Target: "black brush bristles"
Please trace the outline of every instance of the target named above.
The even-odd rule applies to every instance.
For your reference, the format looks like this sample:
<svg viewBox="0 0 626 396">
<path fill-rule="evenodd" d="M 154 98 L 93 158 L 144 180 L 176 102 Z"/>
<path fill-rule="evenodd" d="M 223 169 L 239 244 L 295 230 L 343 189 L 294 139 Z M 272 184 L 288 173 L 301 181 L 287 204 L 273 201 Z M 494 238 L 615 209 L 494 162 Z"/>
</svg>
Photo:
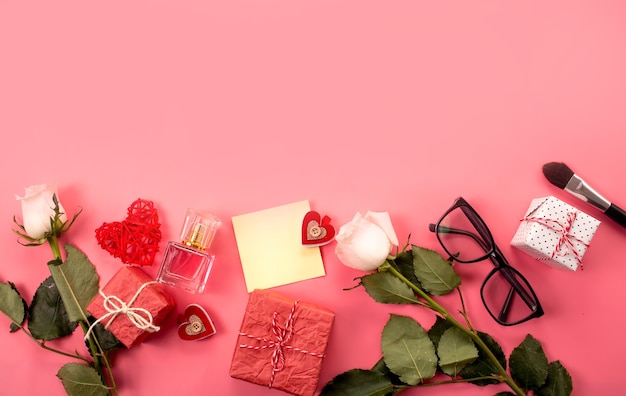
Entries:
<svg viewBox="0 0 626 396">
<path fill-rule="evenodd" d="M 551 162 L 543 165 L 542 169 L 544 174 L 548 181 L 559 188 L 564 189 L 570 180 L 574 173 L 566 164 L 562 163 L 555 162 Z"/>
</svg>

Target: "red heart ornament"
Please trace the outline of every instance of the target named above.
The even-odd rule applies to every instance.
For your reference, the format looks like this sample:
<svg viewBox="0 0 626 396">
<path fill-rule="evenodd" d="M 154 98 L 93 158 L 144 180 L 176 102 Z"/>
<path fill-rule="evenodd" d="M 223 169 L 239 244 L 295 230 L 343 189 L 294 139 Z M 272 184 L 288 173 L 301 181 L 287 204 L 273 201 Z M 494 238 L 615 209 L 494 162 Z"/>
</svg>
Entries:
<svg viewBox="0 0 626 396">
<path fill-rule="evenodd" d="M 178 315 L 178 321 L 179 325 L 178 332 L 179 337 L 184 340 L 200 340 L 216 334 L 216 330 L 207 312 L 200 306 L 196 304 L 191 304 L 186 307 L 183 314 Z"/>
<path fill-rule="evenodd" d="M 326 245 L 332 241 L 335 235 L 335 228 L 330 224 L 331 218 L 326 215 L 322 217 L 317 211 L 308 211 L 304 217 L 302 225 L 302 245 L 309 247 Z"/>
<path fill-rule="evenodd" d="M 161 239 L 160 225 L 157 212 L 152 202 L 138 198 L 128 209 L 126 219 L 120 222 L 104 223 L 99 228 L 95 230 L 96 238 L 100 246 L 114 257 L 119 258 L 126 264 L 134 264 L 147 267 L 153 263 L 155 255 L 158 251 L 158 246 Z"/>
</svg>

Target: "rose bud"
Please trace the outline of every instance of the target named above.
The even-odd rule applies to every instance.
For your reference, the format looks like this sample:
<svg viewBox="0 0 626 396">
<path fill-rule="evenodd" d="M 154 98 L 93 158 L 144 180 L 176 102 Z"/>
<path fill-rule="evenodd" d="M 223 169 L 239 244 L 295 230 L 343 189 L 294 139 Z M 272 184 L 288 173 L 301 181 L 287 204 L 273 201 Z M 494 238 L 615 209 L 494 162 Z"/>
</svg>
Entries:
<svg viewBox="0 0 626 396">
<path fill-rule="evenodd" d="M 369 212 L 363 217 L 359 212 L 355 215 L 352 221 L 340 227 L 339 231 L 335 238 L 337 242 L 335 252 L 340 261 L 345 265 L 352 268 L 365 271 L 371 271 L 376 269 L 384 263 L 394 245 L 398 246 L 398 241 L 389 216 L 388 212 Z"/>
<path fill-rule="evenodd" d="M 16 195 L 16 199 L 21 201 L 23 222 L 23 228 L 29 238 L 36 240 L 41 240 L 66 222 L 67 218 L 62 205 L 58 201 L 58 210 L 59 216 L 57 220 L 59 224 L 55 224 L 55 215 L 56 217 L 54 197 L 56 196 L 56 188 L 45 184 L 35 185 L 25 188 L 25 194 L 22 198 Z"/>
</svg>

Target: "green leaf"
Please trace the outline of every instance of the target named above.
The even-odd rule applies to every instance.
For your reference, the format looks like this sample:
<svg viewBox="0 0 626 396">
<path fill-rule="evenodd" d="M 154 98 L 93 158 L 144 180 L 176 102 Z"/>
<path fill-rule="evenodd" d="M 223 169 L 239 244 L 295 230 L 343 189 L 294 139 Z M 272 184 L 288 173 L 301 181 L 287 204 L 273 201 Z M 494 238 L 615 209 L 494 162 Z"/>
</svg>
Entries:
<svg viewBox="0 0 626 396">
<path fill-rule="evenodd" d="M 87 314 L 85 310 L 87 306 L 99 291 L 99 280 L 94 266 L 83 253 L 73 246 L 68 244 L 65 248 L 67 255 L 65 262 L 59 265 L 49 264 L 48 266 L 58 288 L 66 308 L 69 317 L 71 321 L 77 321 L 86 320 Z"/>
<path fill-rule="evenodd" d="M 398 376 L 389 370 L 385 363 L 384 358 L 381 358 L 371 369 L 371 371 L 375 371 L 379 372 L 384 375 L 389 379 L 391 383 L 395 385 L 406 386 L 407 384 L 402 381 Z"/>
<path fill-rule="evenodd" d="M 550 363 L 548 367 L 548 376 L 545 384 L 534 394 L 537 396 L 569 396 L 573 390 L 572 379 L 568 372 L 558 360 Z"/>
<path fill-rule="evenodd" d="M 418 302 L 411 288 L 393 274 L 388 272 L 383 272 L 381 273 L 373 273 L 362 277 L 361 282 L 370 296 L 376 301 L 380 303 L 395 304 L 413 304 Z"/>
<path fill-rule="evenodd" d="M 437 296 L 448 294 L 461 284 L 461 280 L 459 276 L 453 269 L 449 261 L 445 260 L 440 254 L 432 250 L 416 246 L 412 246 L 413 261 L 415 274 L 425 290 L 430 293 Z"/>
<path fill-rule="evenodd" d="M 464 368 L 459 374 L 462 378 L 467 379 L 490 376 L 498 373 L 496 366 L 485 354 L 482 350 L 478 350 L 478 358 L 472 363 Z M 489 334 L 481 332 L 477 332 L 478 337 L 482 340 L 497 359 L 502 367 L 506 369 L 506 357 L 501 347 Z M 483 379 L 476 381 L 472 381 L 472 383 L 481 386 L 496 384 L 500 382 L 496 379 Z"/>
<path fill-rule="evenodd" d="M 385 364 L 383 357 L 376 362 L 376 364 L 372 367 L 371 371 L 376 371 L 384 374 L 389 371 Z"/>
<path fill-rule="evenodd" d="M 538 390 L 545 383 L 548 373 L 548 361 L 540 343 L 528 333 L 522 343 L 512 351 L 509 361 L 511 376 L 520 386 L 526 390 Z"/>
<path fill-rule="evenodd" d="M 40 284 L 33 298 L 30 309 L 28 325 L 28 329 L 36 339 L 47 341 L 70 335 L 76 327 L 77 323 L 69 320 L 57 286 L 51 275 Z"/>
<path fill-rule="evenodd" d="M 10 325 L 10 332 L 12 333 L 17 331 L 21 329 L 23 324 L 26 319 L 28 315 L 29 308 L 27 302 L 21 296 L 14 283 L 10 282 L 9 283 L 9 284 L 21 298 L 24 312 L 24 317 L 21 323 L 17 323 L 13 322 Z"/>
<path fill-rule="evenodd" d="M 105 396 L 109 394 L 109 388 L 103 384 L 101 378 L 96 370 L 90 367 L 76 363 L 70 363 L 61 367 L 57 375 L 61 380 L 68 396 Z"/>
<path fill-rule="evenodd" d="M 436 350 L 437 349 L 441 337 L 446 330 L 453 327 L 452 323 L 437 315 L 435 323 L 431 327 L 428 332 L 428 334 Z"/>
<path fill-rule="evenodd" d="M 452 377 L 456 377 L 463 368 L 474 361 L 478 356 L 478 351 L 471 338 L 459 328 L 453 327 L 445 331 L 441 337 L 438 346 L 437 353 L 439 357 L 439 365 L 442 371 Z"/>
<path fill-rule="evenodd" d="M 92 331 L 99 343 L 103 351 L 107 352 L 111 352 L 118 349 L 126 349 L 125 345 L 112 333 L 108 330 L 99 322 L 94 326 Z M 90 323 L 92 323 L 96 320 L 90 316 Z M 87 347 L 90 346 L 86 340 Z"/>
<path fill-rule="evenodd" d="M 6 283 L 0 282 L 0 310 L 14 323 L 18 325 L 22 324 L 26 316 L 26 310 L 24 305 L 24 301 L 15 287 L 12 283 Z"/>
<path fill-rule="evenodd" d="M 415 385 L 434 376 L 437 366 L 437 358 L 433 344 L 423 327 L 410 317 L 392 314 L 382 332 L 382 350 L 384 359 L 387 366 L 393 373 L 399 376 L 402 381 L 410 385 Z"/>
<path fill-rule="evenodd" d="M 517 396 L 514 393 L 506 391 L 502 391 L 504 392 L 499 392 L 493 396 Z"/>
<path fill-rule="evenodd" d="M 417 286 L 421 289 L 423 289 L 420 283 L 415 274 L 413 260 L 412 250 L 407 250 L 395 256 L 396 257 L 392 262 L 401 274 L 411 282 Z"/>
<path fill-rule="evenodd" d="M 387 395 L 393 391 L 393 387 L 390 381 L 382 374 L 376 371 L 357 369 L 353 369 L 339 375 L 326 384 L 322 390 L 319 396 L 331 396 L 335 395 L 348 396 L 383 396 Z"/>
</svg>

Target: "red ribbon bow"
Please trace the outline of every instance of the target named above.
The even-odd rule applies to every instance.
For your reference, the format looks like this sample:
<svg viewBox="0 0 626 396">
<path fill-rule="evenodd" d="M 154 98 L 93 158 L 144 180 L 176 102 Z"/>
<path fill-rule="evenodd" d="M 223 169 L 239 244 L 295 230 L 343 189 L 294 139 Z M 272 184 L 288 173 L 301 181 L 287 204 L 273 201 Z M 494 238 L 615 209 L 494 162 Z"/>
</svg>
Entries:
<svg viewBox="0 0 626 396">
<path fill-rule="evenodd" d="M 317 357 L 323 358 L 324 354 L 313 352 L 288 344 L 293 334 L 294 328 L 294 323 L 296 318 L 295 314 L 298 303 L 297 299 L 293 305 L 289 315 L 282 327 L 278 322 L 278 312 L 272 312 L 271 329 L 274 339 L 270 339 L 259 337 L 242 332 L 239 333 L 240 336 L 244 336 L 257 341 L 262 345 L 256 345 L 240 344 L 239 347 L 256 350 L 273 349 L 270 361 L 272 366 L 272 371 L 269 383 L 269 388 L 272 387 L 276 374 L 284 369 L 285 365 L 285 349 L 291 350 Z"/>
<path fill-rule="evenodd" d="M 575 241 L 587 247 L 588 243 L 575 236 L 570 233 L 573 224 L 577 216 L 577 212 L 571 212 L 567 212 L 565 222 L 563 223 L 553 219 L 534 217 L 526 217 L 522 219 L 522 221 L 533 222 L 540 224 L 553 231 L 559 234 L 559 239 L 550 257 L 551 259 L 557 256 L 566 256 L 570 251 L 574 256 L 580 266 L 581 264 L 582 258 L 575 245 Z"/>
</svg>

